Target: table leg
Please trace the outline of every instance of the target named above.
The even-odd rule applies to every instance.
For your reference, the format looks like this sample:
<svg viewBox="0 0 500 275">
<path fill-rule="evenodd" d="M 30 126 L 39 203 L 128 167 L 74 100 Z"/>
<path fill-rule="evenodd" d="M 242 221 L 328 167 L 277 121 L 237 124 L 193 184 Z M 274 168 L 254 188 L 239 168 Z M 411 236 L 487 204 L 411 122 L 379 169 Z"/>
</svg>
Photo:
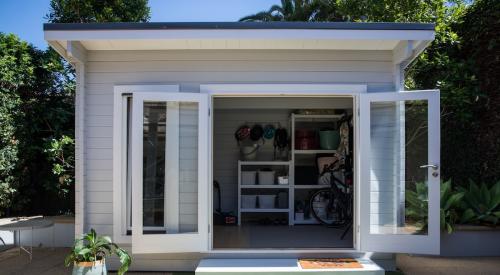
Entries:
<svg viewBox="0 0 500 275">
<path fill-rule="evenodd" d="M 52 247 L 55 252 L 56 247 L 55 246 L 55 222 L 52 227 L 53 227 L 52 242 Z"/>
<path fill-rule="evenodd" d="M 17 233 L 18 243 L 17 243 L 19 247 L 19 257 L 21 254 L 21 230 L 18 230 Z M 15 233 L 17 231 L 14 231 L 14 235 Z"/>
<path fill-rule="evenodd" d="M 29 257 L 30 255 L 30 262 L 32 261 L 33 249 L 33 238 L 34 234 L 33 233 L 34 229 L 32 226 L 31 231 L 31 242 Z"/>
</svg>

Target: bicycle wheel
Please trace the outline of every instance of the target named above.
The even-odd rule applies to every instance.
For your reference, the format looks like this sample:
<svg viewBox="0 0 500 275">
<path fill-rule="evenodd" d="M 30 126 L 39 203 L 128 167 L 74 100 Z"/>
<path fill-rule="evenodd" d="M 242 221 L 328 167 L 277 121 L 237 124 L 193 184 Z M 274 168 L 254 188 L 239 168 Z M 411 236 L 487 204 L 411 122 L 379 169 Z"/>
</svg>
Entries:
<svg viewBox="0 0 500 275">
<path fill-rule="evenodd" d="M 322 224 L 327 225 L 331 227 L 343 227 L 346 223 L 345 216 L 338 201 L 334 197 L 333 192 L 328 188 L 317 190 L 311 197 L 310 202 L 310 207 L 312 211 L 313 216 Z"/>
</svg>

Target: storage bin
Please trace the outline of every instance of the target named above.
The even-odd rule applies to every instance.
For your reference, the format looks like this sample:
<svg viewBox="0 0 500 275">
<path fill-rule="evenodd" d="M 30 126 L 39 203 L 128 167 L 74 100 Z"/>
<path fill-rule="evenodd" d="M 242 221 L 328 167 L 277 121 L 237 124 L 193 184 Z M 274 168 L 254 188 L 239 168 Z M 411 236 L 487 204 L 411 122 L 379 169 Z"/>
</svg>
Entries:
<svg viewBox="0 0 500 275">
<path fill-rule="evenodd" d="M 261 185 L 274 185 L 275 181 L 275 171 L 258 171 L 258 184 Z"/>
<path fill-rule="evenodd" d="M 259 201 L 259 208 L 266 209 L 274 209 L 275 207 L 275 205 L 276 195 L 258 195 Z"/>
<path fill-rule="evenodd" d="M 287 185 L 289 184 L 289 180 L 288 176 L 279 176 L 278 179 L 278 184 L 281 185 Z"/>
<path fill-rule="evenodd" d="M 255 185 L 256 183 L 256 171 L 242 171 L 241 174 L 241 184 L 244 185 Z"/>
<path fill-rule="evenodd" d="M 241 208 L 244 209 L 251 209 L 256 208 L 256 200 L 257 196 L 255 195 L 241 195 Z"/>
</svg>

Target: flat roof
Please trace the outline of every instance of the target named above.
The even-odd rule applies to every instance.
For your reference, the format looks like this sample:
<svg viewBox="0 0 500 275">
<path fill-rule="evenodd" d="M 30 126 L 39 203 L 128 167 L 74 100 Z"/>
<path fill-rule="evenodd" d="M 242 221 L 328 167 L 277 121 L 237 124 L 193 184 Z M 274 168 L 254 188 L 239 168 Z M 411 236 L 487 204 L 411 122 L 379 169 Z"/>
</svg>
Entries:
<svg viewBox="0 0 500 275">
<path fill-rule="evenodd" d="M 90 31 L 93 30 L 179 30 L 228 29 L 298 29 L 342 30 L 419 30 L 434 31 L 436 24 L 428 23 L 369 23 L 347 22 L 149 22 L 143 23 L 129 22 L 114 22 L 112 23 L 45 23 L 42 28 L 46 31 L 57 31 L 80 30 Z"/>
</svg>

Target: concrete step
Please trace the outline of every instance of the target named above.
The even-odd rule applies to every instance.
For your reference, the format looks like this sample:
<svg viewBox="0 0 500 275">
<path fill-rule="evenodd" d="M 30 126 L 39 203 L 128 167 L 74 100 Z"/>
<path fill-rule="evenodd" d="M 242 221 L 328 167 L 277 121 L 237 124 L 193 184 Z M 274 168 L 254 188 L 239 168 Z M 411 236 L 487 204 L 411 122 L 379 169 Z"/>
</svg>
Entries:
<svg viewBox="0 0 500 275">
<path fill-rule="evenodd" d="M 357 274 L 364 275 L 384 275 L 384 270 L 372 261 L 368 259 L 356 259 L 362 264 L 363 268 L 346 268 L 324 269 L 302 269 L 297 258 L 292 258 L 290 259 L 204 259 L 200 261 L 195 273 L 197 275 L 212 275 L 217 274 L 232 275 L 269 274 L 267 275 L 286 274 L 319 274 L 324 275 L 328 274 L 341 275 L 353 275 Z"/>
</svg>

